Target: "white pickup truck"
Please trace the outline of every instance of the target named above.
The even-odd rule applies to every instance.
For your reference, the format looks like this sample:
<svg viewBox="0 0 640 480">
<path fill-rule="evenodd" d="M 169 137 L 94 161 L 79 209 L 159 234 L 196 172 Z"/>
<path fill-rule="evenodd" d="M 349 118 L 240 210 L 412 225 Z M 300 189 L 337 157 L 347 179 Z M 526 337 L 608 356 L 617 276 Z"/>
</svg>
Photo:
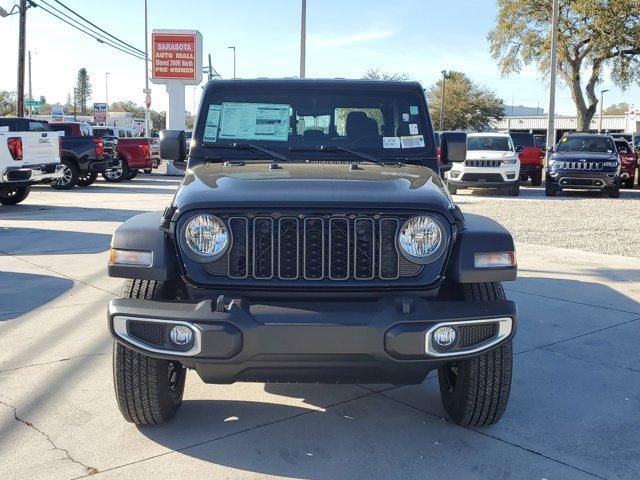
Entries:
<svg viewBox="0 0 640 480">
<path fill-rule="evenodd" d="M 64 168 L 60 163 L 59 138 L 58 132 L 46 131 L 46 127 L 42 123 L 35 120 L 24 118 L 0 118 L 0 205 L 15 205 L 26 199 L 30 191 L 31 185 L 38 183 L 49 183 L 62 177 Z"/>
</svg>

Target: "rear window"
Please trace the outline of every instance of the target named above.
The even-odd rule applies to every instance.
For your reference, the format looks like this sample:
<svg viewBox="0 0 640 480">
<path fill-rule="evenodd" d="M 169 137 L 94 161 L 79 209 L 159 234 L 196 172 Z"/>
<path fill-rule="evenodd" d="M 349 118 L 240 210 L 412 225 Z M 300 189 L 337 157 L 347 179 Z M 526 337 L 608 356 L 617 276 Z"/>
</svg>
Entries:
<svg viewBox="0 0 640 480">
<path fill-rule="evenodd" d="M 71 126 L 67 125 L 59 125 L 51 124 L 50 126 L 50 130 L 64 132 L 65 137 L 66 136 L 71 136 L 72 134 L 72 130 Z"/>
<path fill-rule="evenodd" d="M 620 151 L 621 149 L 625 149 L 627 152 L 631 152 L 631 147 L 629 143 L 625 140 L 616 140 L 615 143 L 617 150 Z"/>
<path fill-rule="evenodd" d="M 115 136 L 113 131 L 112 129 L 100 128 L 95 128 L 94 126 L 93 130 L 95 135 L 98 136 Z"/>
<path fill-rule="evenodd" d="M 511 137 L 515 146 L 530 147 L 537 147 L 535 139 L 533 134 L 525 133 L 510 133 Z"/>
</svg>

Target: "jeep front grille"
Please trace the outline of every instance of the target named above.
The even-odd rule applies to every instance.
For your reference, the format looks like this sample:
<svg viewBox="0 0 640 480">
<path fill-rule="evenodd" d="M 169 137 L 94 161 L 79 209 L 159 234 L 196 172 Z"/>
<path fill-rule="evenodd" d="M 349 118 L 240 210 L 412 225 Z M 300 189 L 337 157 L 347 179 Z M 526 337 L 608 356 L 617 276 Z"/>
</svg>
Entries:
<svg viewBox="0 0 640 480">
<path fill-rule="evenodd" d="M 502 163 L 500 160 L 494 160 L 480 159 L 478 160 L 466 160 L 465 162 L 465 166 L 472 167 L 500 167 Z"/>
<path fill-rule="evenodd" d="M 374 280 L 393 280 L 403 276 L 414 276 L 422 270 L 422 266 L 411 263 L 399 254 L 395 241 L 404 218 L 354 215 L 285 215 L 281 216 L 259 215 L 252 217 L 222 217 L 229 228 L 231 236 L 231 245 L 227 253 L 218 261 L 205 265 L 208 272 L 215 275 L 225 275 L 232 279 L 248 279 L 264 280 L 276 278 L 282 280 Z"/>
<path fill-rule="evenodd" d="M 603 162 L 594 162 L 572 161 L 563 161 L 561 164 L 561 168 L 564 170 L 594 171 L 603 170 Z"/>
</svg>

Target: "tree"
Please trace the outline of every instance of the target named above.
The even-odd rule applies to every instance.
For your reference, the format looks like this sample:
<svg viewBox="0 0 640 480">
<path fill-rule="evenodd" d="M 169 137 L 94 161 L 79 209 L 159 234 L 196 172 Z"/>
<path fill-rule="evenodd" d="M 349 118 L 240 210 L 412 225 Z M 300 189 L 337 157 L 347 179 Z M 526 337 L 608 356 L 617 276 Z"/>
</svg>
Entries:
<svg viewBox="0 0 640 480">
<path fill-rule="evenodd" d="M 363 79 L 378 80 L 390 80 L 405 81 L 409 80 L 409 75 L 406 73 L 390 73 L 382 71 L 378 68 L 375 69 L 371 68 L 364 74 Z"/>
<path fill-rule="evenodd" d="M 630 109 L 629 103 L 624 102 L 620 102 L 622 103 L 612 105 L 603 110 L 603 115 L 625 115 Z"/>
<path fill-rule="evenodd" d="M 92 90 L 89 77 L 86 68 L 81 68 L 78 72 L 75 90 L 76 94 L 76 99 L 77 105 L 80 109 L 82 115 L 87 115 L 87 104 L 89 99 L 91 98 Z"/>
<path fill-rule="evenodd" d="M 0 90 L 0 117 L 12 115 L 16 115 L 16 93 L 14 92 Z"/>
<path fill-rule="evenodd" d="M 496 96 L 494 92 L 473 82 L 462 72 L 452 71 L 446 74 L 444 102 L 445 110 L 443 129 L 448 130 L 481 130 L 491 122 L 503 118 L 503 101 Z M 439 112 L 442 104 L 442 78 L 427 90 L 427 94 L 431 112 Z"/>
<path fill-rule="evenodd" d="M 145 114 L 145 107 L 139 105 L 132 101 L 119 101 L 111 104 L 109 110 L 121 109 L 132 114 L 134 118 L 144 118 Z M 153 125 L 153 131 L 159 131 L 166 128 L 166 112 L 158 112 L 154 110 L 150 110 L 150 119 Z"/>
<path fill-rule="evenodd" d="M 640 78 L 637 74 L 640 63 L 640 12 L 637 0 L 560 0 L 558 36 L 558 71 L 560 77 L 569 88 L 576 107 L 578 119 L 578 130 L 588 131 L 598 103 L 596 87 L 602 80 L 606 71 L 610 71 L 610 77 L 614 84 L 624 89 L 634 82 L 640 83 Z M 496 27 L 488 34 L 492 56 L 498 60 L 503 75 L 518 72 L 523 65 L 535 64 L 544 73 L 548 72 L 550 61 L 550 42 L 551 2 L 547 0 L 497 0 L 499 10 Z"/>
</svg>

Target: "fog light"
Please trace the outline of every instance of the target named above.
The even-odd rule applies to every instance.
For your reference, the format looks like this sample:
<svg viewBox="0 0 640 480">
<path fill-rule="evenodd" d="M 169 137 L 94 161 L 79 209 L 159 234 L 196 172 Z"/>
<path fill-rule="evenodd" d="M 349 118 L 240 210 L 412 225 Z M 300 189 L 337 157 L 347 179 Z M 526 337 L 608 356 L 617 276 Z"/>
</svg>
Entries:
<svg viewBox="0 0 640 480">
<path fill-rule="evenodd" d="M 188 344 L 192 341 L 193 337 L 193 331 L 189 327 L 182 325 L 174 325 L 170 331 L 170 335 L 171 341 L 177 345 L 183 346 Z"/>
<path fill-rule="evenodd" d="M 433 338 L 435 343 L 439 346 L 443 347 L 447 347 L 451 345 L 455 342 L 456 338 L 456 331 L 452 328 L 448 326 L 444 326 L 436 329 L 433 334 Z"/>
</svg>

